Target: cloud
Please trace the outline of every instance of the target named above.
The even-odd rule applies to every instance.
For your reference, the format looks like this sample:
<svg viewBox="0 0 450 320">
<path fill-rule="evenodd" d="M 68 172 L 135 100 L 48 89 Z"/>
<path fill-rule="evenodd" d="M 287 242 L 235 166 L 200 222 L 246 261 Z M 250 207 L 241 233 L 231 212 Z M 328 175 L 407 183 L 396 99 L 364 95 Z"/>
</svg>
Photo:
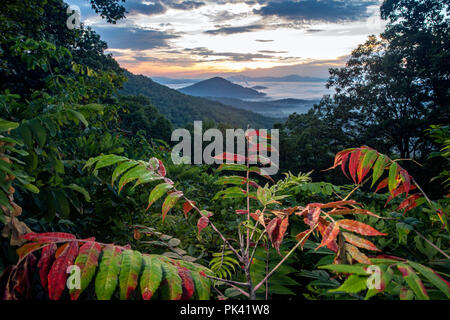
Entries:
<svg viewBox="0 0 450 320">
<path fill-rule="evenodd" d="M 324 31 L 323 29 L 309 29 L 305 30 L 307 33 L 316 33 Z"/>
<path fill-rule="evenodd" d="M 296 74 L 304 76 L 316 77 L 321 78 L 329 78 L 329 68 L 343 67 L 351 56 L 347 55 L 333 59 L 315 60 L 305 61 L 304 63 L 288 65 L 289 66 L 279 66 L 270 68 L 266 68 L 252 69 L 245 70 L 245 75 L 255 77 L 271 75 L 272 76 L 283 76 L 291 74 Z"/>
<path fill-rule="evenodd" d="M 224 27 L 205 31 L 204 33 L 212 35 L 221 35 L 219 34 L 225 35 L 251 32 L 264 29 L 267 28 L 263 25 L 259 24 L 255 24 L 255 25 L 242 26 L 234 27 Z"/>
<path fill-rule="evenodd" d="M 286 51 L 279 51 L 265 50 L 261 50 L 257 52 L 260 52 L 258 53 L 271 54 L 276 54 L 289 53 Z"/>
<path fill-rule="evenodd" d="M 96 30 L 108 44 L 109 48 L 121 49 L 144 50 L 165 47 L 169 46 L 167 42 L 168 40 L 177 38 L 180 36 L 155 30 L 145 29 L 133 27 L 114 27 L 110 26 L 106 27 L 97 26 Z"/>
<path fill-rule="evenodd" d="M 276 40 L 264 39 L 256 39 L 255 41 L 263 43 L 272 42 Z"/>
<path fill-rule="evenodd" d="M 197 48 L 185 49 L 185 51 L 193 55 L 200 56 L 205 58 L 210 57 L 218 57 L 213 61 L 225 61 L 223 60 L 231 61 L 235 61 L 244 62 L 253 61 L 256 59 L 274 59 L 279 58 L 275 56 L 259 53 L 247 53 L 225 52 L 216 52 L 203 47 L 199 47 Z"/>
<path fill-rule="evenodd" d="M 205 5 L 207 5 L 203 2 L 193 1 L 169 1 L 168 6 L 169 6 L 174 9 L 183 10 L 189 10 L 196 9 Z"/>
<path fill-rule="evenodd" d="M 155 1 L 151 3 L 140 0 L 127 0 L 124 5 L 128 12 L 132 14 L 138 14 L 153 15 L 162 14 L 166 12 L 168 7 L 169 8 L 180 10 L 191 10 L 196 9 L 202 6 L 207 5 L 204 2 L 188 0 L 187 1 L 169 0 L 163 0 Z"/>
<path fill-rule="evenodd" d="M 368 16 L 367 11 L 368 7 L 378 3 L 377 1 L 373 0 L 313 0 L 291 1 L 285 1 L 280 0 L 276 1 L 269 1 L 264 6 L 259 9 L 254 9 L 252 13 L 267 17 L 274 16 L 292 20 L 299 20 L 311 22 L 314 21 L 338 22 L 347 21 L 356 21 Z"/>
<path fill-rule="evenodd" d="M 214 13 L 205 14 L 206 17 L 210 18 L 212 22 L 217 23 L 223 23 L 223 22 L 241 18 L 246 17 L 252 14 L 250 10 L 250 12 L 237 13 L 233 13 L 229 11 L 225 10 L 220 10 L 222 11 L 212 12 Z"/>
<path fill-rule="evenodd" d="M 166 12 L 166 7 L 165 7 L 159 2 L 157 2 L 149 4 L 143 3 L 142 1 L 136 0 L 129 0 L 127 1 L 126 1 L 124 6 L 129 13 L 134 14 L 139 14 L 152 15 L 164 13 Z"/>
</svg>

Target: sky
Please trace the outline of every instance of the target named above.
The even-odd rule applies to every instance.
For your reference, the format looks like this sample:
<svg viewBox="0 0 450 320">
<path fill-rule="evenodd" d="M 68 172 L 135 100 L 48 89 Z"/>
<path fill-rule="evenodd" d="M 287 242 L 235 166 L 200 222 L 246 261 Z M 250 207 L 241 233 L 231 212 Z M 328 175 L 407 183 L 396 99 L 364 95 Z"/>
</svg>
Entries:
<svg viewBox="0 0 450 320">
<path fill-rule="evenodd" d="M 236 74 L 243 74 L 247 76 L 281 76 L 293 74 L 304 76 L 327 78 L 328 68 L 344 66 L 351 52 L 371 34 L 379 34 L 384 28 L 384 23 L 379 17 L 379 0 L 164 0 L 126 0 L 124 5 L 128 12 L 125 19 L 121 20 L 116 25 L 109 24 L 93 11 L 88 0 L 68 0 L 69 5 L 77 5 L 81 10 L 81 22 L 93 28 L 108 44 L 108 50 L 123 67 L 136 74 L 143 74 L 151 77 L 190 78 L 204 78 L 212 76 L 228 76 Z"/>
</svg>

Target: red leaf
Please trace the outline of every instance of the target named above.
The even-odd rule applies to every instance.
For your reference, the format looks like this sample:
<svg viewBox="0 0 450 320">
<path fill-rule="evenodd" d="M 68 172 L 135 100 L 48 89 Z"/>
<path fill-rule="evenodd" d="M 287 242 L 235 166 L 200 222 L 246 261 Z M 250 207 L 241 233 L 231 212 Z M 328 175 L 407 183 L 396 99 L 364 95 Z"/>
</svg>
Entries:
<svg viewBox="0 0 450 320">
<path fill-rule="evenodd" d="M 353 214 L 368 215 L 373 216 L 378 218 L 382 218 L 380 216 L 375 214 L 370 211 L 369 210 L 356 208 L 357 209 L 339 209 L 328 212 L 329 215 L 338 215 Z"/>
<path fill-rule="evenodd" d="M 48 291 L 48 274 L 55 258 L 55 254 L 57 249 L 57 247 L 55 243 L 51 243 L 42 249 L 41 253 L 41 257 L 38 263 L 39 274 L 42 286 L 43 286 L 44 290 Z"/>
<path fill-rule="evenodd" d="M 393 199 L 400 195 L 401 194 L 405 192 L 404 187 L 404 185 L 402 185 L 393 190 L 392 191 L 389 196 L 386 202 L 385 207 L 386 207 L 389 202 Z M 414 185 L 410 187 L 410 190 L 412 190 L 416 188 Z"/>
<path fill-rule="evenodd" d="M 350 244 L 346 243 L 347 244 L 344 244 L 345 249 L 351 256 L 354 259 L 360 263 L 365 264 L 371 264 L 371 262 L 369 258 L 364 254 L 361 252 L 354 246 Z"/>
<path fill-rule="evenodd" d="M 57 258 L 52 267 L 48 275 L 48 286 L 49 298 L 52 300 L 58 300 L 61 296 L 66 286 L 66 280 L 68 275 L 66 272 L 68 267 L 73 264 L 78 252 L 78 243 L 74 241 L 75 242 L 70 242 L 61 255 Z"/>
<path fill-rule="evenodd" d="M 416 200 L 420 198 L 423 195 L 419 194 L 415 194 L 410 196 L 406 199 L 397 207 L 396 211 L 400 211 L 400 210 L 404 209 L 404 212 L 406 212 L 412 209 L 417 206 Z"/>
<path fill-rule="evenodd" d="M 344 220 L 338 220 L 339 227 L 340 227 L 353 232 L 368 236 L 383 236 L 388 235 L 378 231 L 372 227 L 368 225 L 355 220 L 342 219 Z"/>
<path fill-rule="evenodd" d="M 261 186 L 255 182 L 250 180 L 249 183 L 249 185 L 257 189 Z"/>
<path fill-rule="evenodd" d="M 276 217 L 269 222 L 266 227 L 267 232 L 269 240 L 270 240 L 273 246 L 277 251 L 279 254 L 279 249 L 282 242 L 289 223 L 288 216 L 283 219 Z"/>
<path fill-rule="evenodd" d="M 400 174 L 403 179 L 402 178 L 403 182 L 404 190 L 406 194 L 406 197 L 408 197 L 409 192 L 411 189 L 411 177 L 406 170 L 402 169 L 401 168 Z"/>
<path fill-rule="evenodd" d="M 33 242 L 24 245 L 18 249 L 16 251 L 19 257 L 19 259 L 21 259 L 28 254 L 46 245 L 46 242 Z"/>
<path fill-rule="evenodd" d="M 281 221 L 281 218 L 276 217 L 269 222 L 266 227 L 266 231 L 269 239 L 272 243 L 272 245 L 277 238 L 278 237 L 279 225 Z"/>
<path fill-rule="evenodd" d="M 387 187 L 388 185 L 388 180 L 390 179 L 386 178 L 380 182 L 377 187 L 375 191 L 376 194 L 379 190 L 380 190 Z"/>
<path fill-rule="evenodd" d="M 300 247 L 301 245 L 302 249 L 305 243 L 308 239 L 311 233 L 310 234 L 310 230 L 307 230 L 302 232 L 298 234 L 297 233 L 296 239 L 297 241 L 301 241 Z"/>
<path fill-rule="evenodd" d="M 261 151 L 267 151 L 271 152 L 272 150 L 272 148 L 266 144 L 252 144 L 248 150 L 248 152 L 253 153 L 255 153 Z"/>
<path fill-rule="evenodd" d="M 313 208 L 309 208 L 306 216 L 307 222 L 308 225 L 312 228 L 314 228 L 318 221 L 320 216 L 321 211 L 320 207 L 311 207 Z"/>
<path fill-rule="evenodd" d="M 248 211 L 246 210 L 236 210 L 235 212 L 237 213 L 235 214 L 244 215 L 248 214 Z"/>
<path fill-rule="evenodd" d="M 361 152 L 358 148 L 357 150 L 351 153 L 349 167 L 349 171 L 353 181 L 356 183 L 357 183 L 356 174 L 357 170 L 358 162 L 360 159 Z"/>
<path fill-rule="evenodd" d="M 280 222 L 279 227 L 279 229 L 276 241 L 275 242 L 274 246 L 278 253 L 279 253 L 279 251 L 280 245 L 281 245 L 285 235 L 287 229 L 289 224 L 289 220 L 287 216 Z"/>
<path fill-rule="evenodd" d="M 356 235 L 344 232 L 343 235 L 346 241 L 351 244 L 357 247 L 362 248 L 369 250 L 376 251 L 380 251 L 373 243 L 366 239 L 356 236 Z"/>
<path fill-rule="evenodd" d="M 208 217 L 204 216 L 203 216 L 198 220 L 197 225 L 198 229 L 198 233 L 200 234 L 202 230 L 208 226 L 209 222 L 209 217 L 212 215 L 208 215 Z"/>
<path fill-rule="evenodd" d="M 246 132 L 246 137 L 249 137 L 258 136 L 265 139 L 271 139 L 271 136 L 262 131 L 258 130 L 250 130 Z"/>
<path fill-rule="evenodd" d="M 178 273 L 180 277 L 182 280 L 182 288 L 183 292 L 182 295 L 181 300 L 190 300 L 194 294 L 195 288 L 193 280 L 188 269 L 184 267 L 178 266 Z"/>
<path fill-rule="evenodd" d="M 310 206 L 319 207 L 323 209 L 330 208 L 339 208 L 346 205 L 359 205 L 360 207 L 360 204 L 353 200 L 344 200 L 346 201 L 342 201 L 330 202 L 325 204 L 317 203 L 310 204 L 307 206 Z"/>
<path fill-rule="evenodd" d="M 345 164 L 345 163 L 348 157 L 348 154 L 352 152 L 356 148 L 350 148 L 352 149 L 348 149 L 338 152 L 335 157 L 334 164 L 332 167 L 325 170 L 323 171 L 327 171 L 333 169 L 334 169 L 341 164 L 344 168 Z M 344 172 L 345 175 L 345 170 L 343 170 Z"/>
<path fill-rule="evenodd" d="M 341 169 L 345 176 L 349 179 L 349 178 L 346 172 L 345 168 L 347 161 L 349 157 L 349 153 L 346 153 L 342 158 Z"/>
<path fill-rule="evenodd" d="M 32 281 L 33 273 L 36 263 L 37 259 L 31 252 L 25 259 L 18 267 L 14 274 L 13 283 L 13 296 L 17 297 L 16 292 L 20 295 L 19 299 L 28 299 L 32 298 L 31 295 Z"/>
<path fill-rule="evenodd" d="M 197 203 L 193 201 L 187 201 L 183 203 L 183 212 L 186 217 L 187 217 L 187 214 L 193 209 L 193 205 L 194 205 Z"/>
<path fill-rule="evenodd" d="M 158 159 L 159 165 L 158 169 L 158 173 L 163 177 L 167 176 L 166 175 L 166 170 L 164 165 L 162 161 Z"/>
<path fill-rule="evenodd" d="M 328 246 L 332 241 L 334 241 L 339 233 L 339 225 L 336 223 L 330 223 L 323 233 L 322 241 L 320 245 L 314 250 L 316 250 L 324 246 Z"/>
<path fill-rule="evenodd" d="M 214 157 L 214 159 L 219 160 L 225 160 L 239 162 L 245 162 L 247 158 L 244 156 L 231 153 L 224 152 L 224 153 L 218 155 Z"/>
<path fill-rule="evenodd" d="M 63 241 L 69 239 L 76 239 L 76 237 L 72 234 L 71 234 L 59 232 L 37 233 L 31 232 L 21 236 L 26 240 L 31 241 L 48 242 L 52 242 Z"/>
</svg>

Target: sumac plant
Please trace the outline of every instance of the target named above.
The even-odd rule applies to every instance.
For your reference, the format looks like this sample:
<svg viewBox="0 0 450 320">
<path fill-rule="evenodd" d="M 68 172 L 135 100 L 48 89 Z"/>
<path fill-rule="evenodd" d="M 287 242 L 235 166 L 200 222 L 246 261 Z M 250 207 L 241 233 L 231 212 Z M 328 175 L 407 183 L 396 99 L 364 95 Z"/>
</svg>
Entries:
<svg viewBox="0 0 450 320">
<path fill-rule="evenodd" d="M 94 238 L 78 239 L 72 234 L 58 232 L 44 233 L 36 233 L 30 232 L 23 236 L 28 243 L 17 250 L 19 261 L 16 265 L 10 266 L 3 272 L 1 282 L 4 288 L 1 293 L 4 300 L 30 299 L 36 295 L 32 292 L 37 288 L 33 284 L 33 277 L 37 270 L 40 284 L 50 299 L 55 300 L 66 298 L 77 301 L 89 286 L 93 288 L 95 297 L 99 300 L 109 300 L 116 297 L 122 300 L 138 298 L 145 300 L 155 299 L 170 300 L 208 300 L 210 296 L 210 281 L 205 275 L 213 273 L 203 266 L 186 261 L 176 260 L 160 255 L 143 254 L 132 249 L 128 246 L 123 247 L 112 244 L 104 244 L 96 242 Z M 34 254 L 40 252 L 39 258 Z"/>
<path fill-rule="evenodd" d="M 228 161 L 219 166 L 217 171 L 235 171 L 235 175 L 222 177 L 216 182 L 228 187 L 215 195 L 214 199 L 238 199 L 245 200 L 245 206 L 231 214 L 242 217 L 234 239 L 225 236 L 214 224 L 214 213 L 197 207 L 196 202 L 186 197 L 182 190 L 177 189 L 173 181 L 166 177 L 166 169 L 160 160 L 153 158 L 148 161 L 137 161 L 114 155 L 103 155 L 89 160 L 85 167 L 93 167 L 95 171 L 110 166 L 116 166 L 112 176 L 112 184 L 118 184 L 119 193 L 126 184 L 134 183 L 133 188 L 146 183 L 160 181 L 150 192 L 148 200 L 148 208 L 165 196 L 162 206 L 162 221 L 178 202 L 182 202 L 183 212 L 186 216 L 193 211 L 199 215 L 197 225 L 198 233 L 209 226 L 214 230 L 223 242 L 225 258 L 233 255 L 240 264 L 245 276 L 245 281 L 236 281 L 220 277 L 205 275 L 209 278 L 226 284 L 236 291 L 250 299 L 256 299 L 258 291 L 263 285 L 266 289 L 266 299 L 269 285 L 268 280 L 299 247 L 303 249 L 305 242 L 311 237 L 315 237 L 320 242 L 316 250 L 324 246 L 334 252 L 334 265 L 350 265 L 356 263 L 361 265 L 362 271 L 374 263 L 370 259 L 379 259 L 380 251 L 368 237 L 384 237 L 389 235 L 378 231 L 369 225 L 351 218 L 360 215 L 365 215 L 383 219 L 381 216 L 364 208 L 362 204 L 350 199 L 351 195 L 369 180 L 374 184 L 387 172 L 388 176 L 378 184 L 376 191 L 387 187 L 390 194 L 389 201 L 403 193 L 407 197 L 398 208 L 406 212 L 426 201 L 430 201 L 412 177 L 398 163 L 368 147 L 362 147 L 345 150 L 337 154 L 332 169 L 340 166 L 346 175 L 347 169 L 356 186 L 344 199 L 325 203 L 310 203 L 305 206 L 283 206 L 282 201 L 287 195 L 279 195 L 283 188 L 283 183 L 260 186 L 254 175 L 273 181 L 270 177 L 264 175 L 264 165 L 270 164 L 269 159 L 256 155 L 245 156 L 227 153 L 218 154 L 215 158 Z M 251 274 L 252 263 L 257 249 L 267 240 L 281 256 L 280 248 L 292 218 L 303 222 L 306 228 L 296 236 L 296 243 L 270 271 L 267 267 L 264 278 L 255 284 Z M 259 131 L 251 131 L 254 135 L 249 135 L 247 130 L 246 139 L 249 148 L 251 139 L 259 135 Z M 412 274 L 412 269 L 401 265 L 398 270 Z M 416 280 L 412 281 L 406 276 L 406 282 L 410 285 L 418 285 Z M 418 298 L 423 298 L 419 291 L 413 289 Z M 270 140 L 271 136 L 265 135 L 258 138 Z M 377 253 L 379 256 L 371 257 L 367 252 Z M 218 289 L 219 294 L 223 299 L 223 295 Z M 416 189 L 420 191 L 412 193 Z"/>
</svg>

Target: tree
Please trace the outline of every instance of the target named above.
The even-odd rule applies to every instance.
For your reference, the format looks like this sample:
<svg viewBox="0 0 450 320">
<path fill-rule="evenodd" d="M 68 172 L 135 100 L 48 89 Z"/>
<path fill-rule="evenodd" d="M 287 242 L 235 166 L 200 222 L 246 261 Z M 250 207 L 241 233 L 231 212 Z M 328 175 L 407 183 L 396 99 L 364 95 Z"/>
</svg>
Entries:
<svg viewBox="0 0 450 320">
<path fill-rule="evenodd" d="M 448 123 L 450 119 L 449 98 L 449 86 L 450 74 L 448 54 L 449 38 L 449 24 L 444 12 L 449 6 L 440 1 L 406 1 L 385 1 L 382 7 L 382 16 L 389 21 L 386 30 L 380 37 L 372 36 L 353 52 L 345 67 L 330 69 L 330 77 L 327 86 L 337 89 L 333 99 L 323 99 L 317 108 L 320 115 L 326 122 L 341 121 L 344 132 L 349 135 L 355 135 L 356 141 L 371 145 L 385 152 L 396 152 L 403 158 L 425 159 L 431 148 L 431 142 L 423 132 L 433 123 Z"/>
</svg>

